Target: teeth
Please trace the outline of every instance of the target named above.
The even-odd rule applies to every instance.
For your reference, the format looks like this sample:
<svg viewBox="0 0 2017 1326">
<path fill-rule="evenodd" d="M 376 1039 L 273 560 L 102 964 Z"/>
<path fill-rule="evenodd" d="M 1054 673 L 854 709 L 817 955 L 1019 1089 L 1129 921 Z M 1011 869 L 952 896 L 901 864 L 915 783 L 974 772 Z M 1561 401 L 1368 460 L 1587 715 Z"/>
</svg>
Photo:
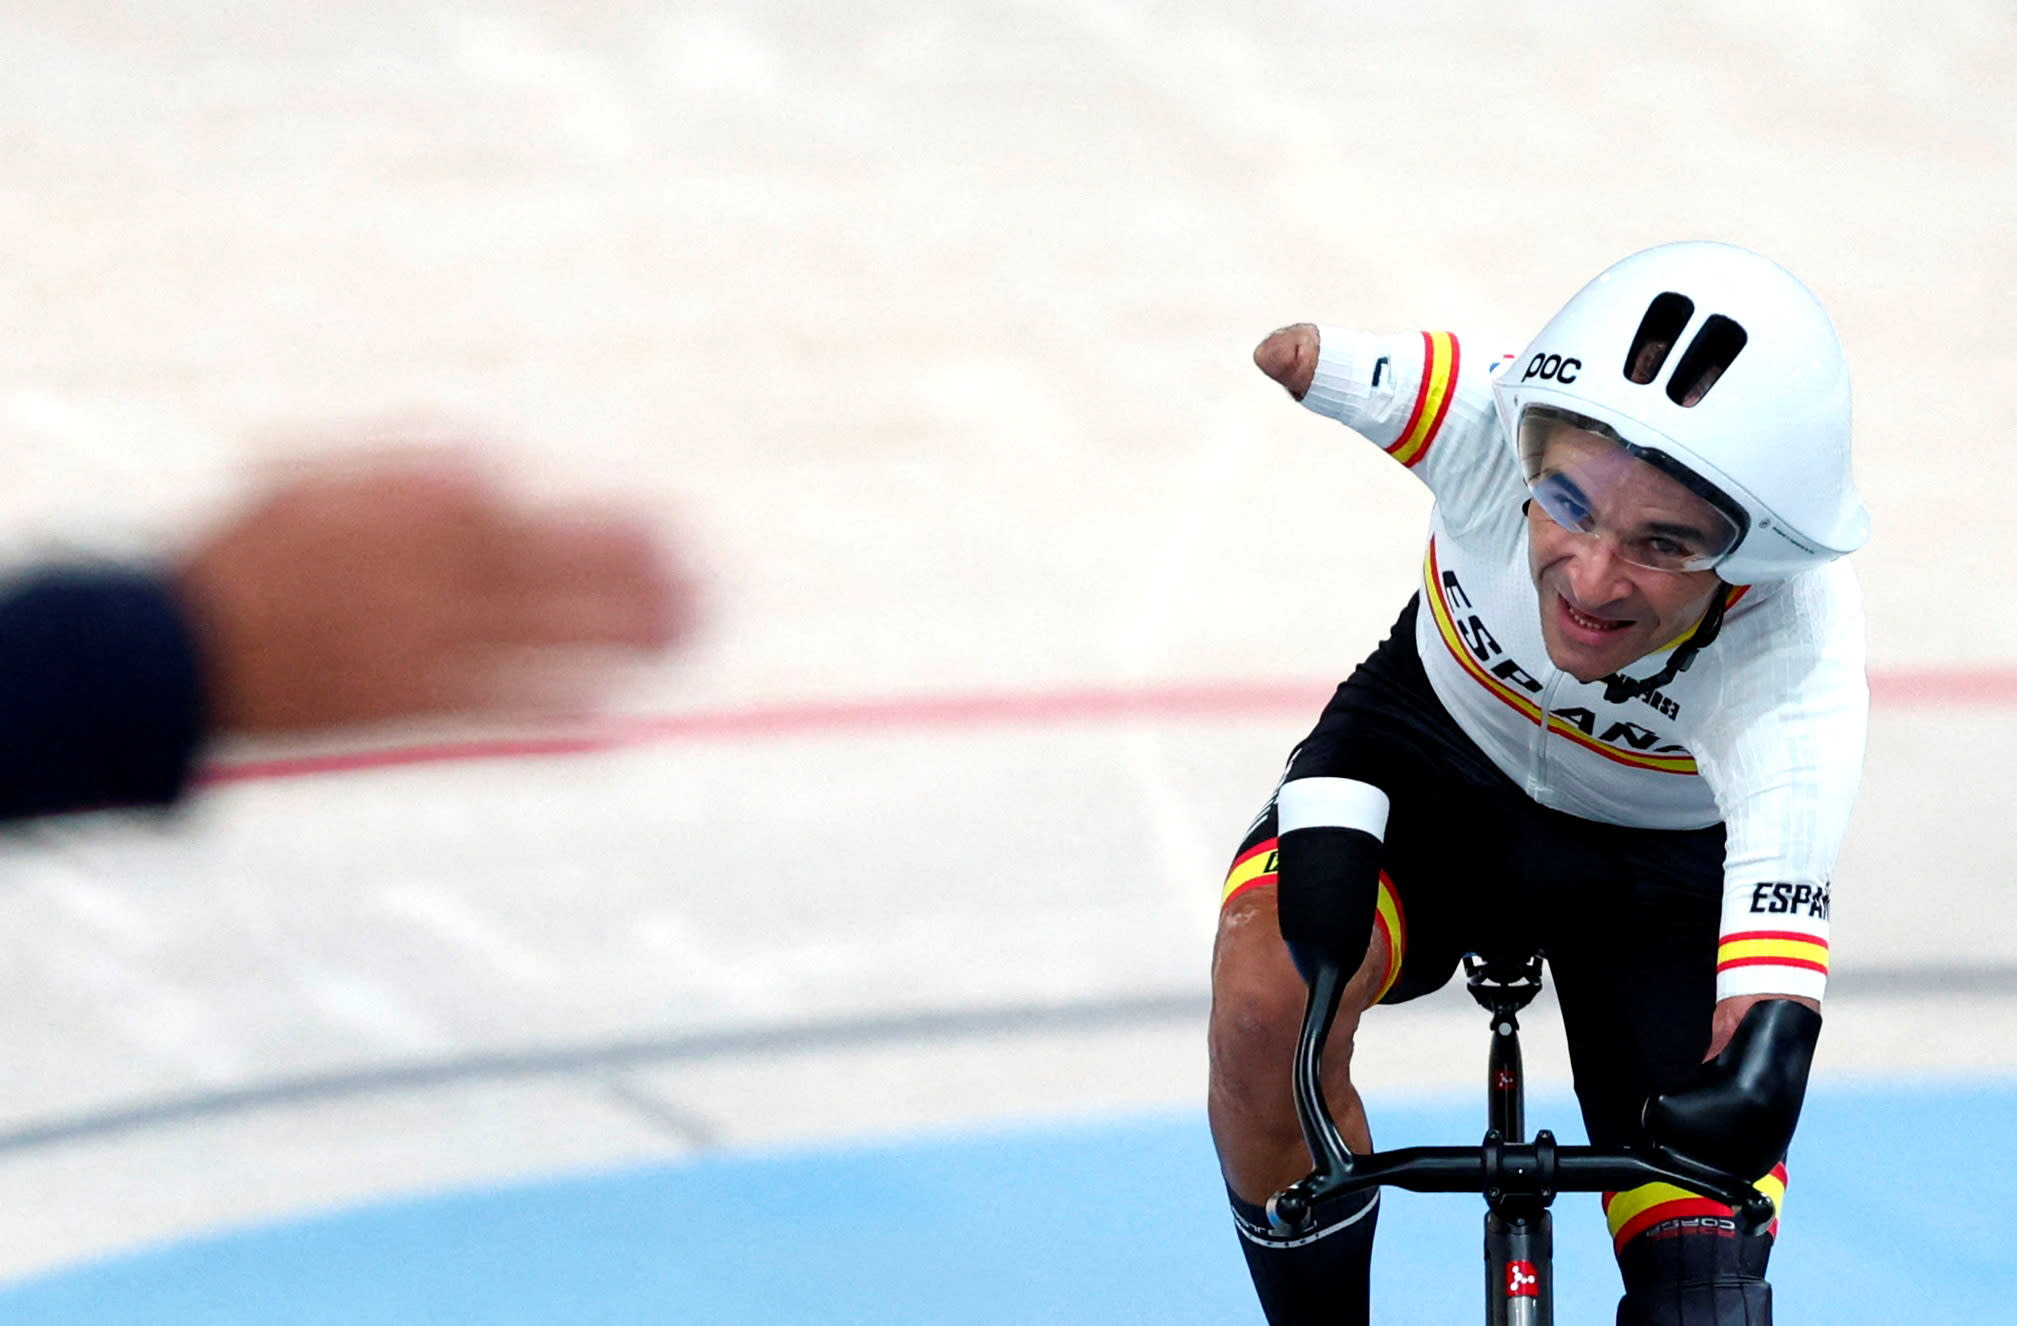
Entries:
<svg viewBox="0 0 2017 1326">
<path fill-rule="evenodd" d="M 1608 630 L 1617 629 L 1624 623 L 1614 623 L 1582 613 L 1564 599 L 1564 606 L 1573 623 L 1590 630 Z"/>
</svg>

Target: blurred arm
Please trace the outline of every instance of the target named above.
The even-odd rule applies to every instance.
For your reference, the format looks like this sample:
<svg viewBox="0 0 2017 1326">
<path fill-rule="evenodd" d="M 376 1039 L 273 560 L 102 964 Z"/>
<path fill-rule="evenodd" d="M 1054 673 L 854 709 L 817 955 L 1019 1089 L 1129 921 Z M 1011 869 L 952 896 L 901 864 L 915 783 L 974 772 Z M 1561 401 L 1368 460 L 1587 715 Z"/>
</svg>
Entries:
<svg viewBox="0 0 2017 1326">
<path fill-rule="evenodd" d="M 198 749 L 209 732 L 286 733 L 444 712 L 498 713 L 584 699 L 580 664 L 617 653 L 644 654 L 664 648 L 689 629 L 692 595 L 646 521 L 636 514 L 581 508 L 532 508 L 507 501 L 465 463 L 439 459 L 372 462 L 285 481 L 215 528 L 167 575 L 112 569 L 40 571 L 0 602 L 0 819 L 108 806 L 169 803 L 184 791 Z"/>
<path fill-rule="evenodd" d="M 370 463 L 293 480 L 271 490 L 200 544 L 178 569 L 178 589 L 196 627 L 217 728 L 248 732 L 288 732 L 431 713 L 500 711 L 540 703 L 560 667 L 597 653 L 657 651 L 684 634 L 691 616 L 691 593 L 645 520 L 633 513 L 583 508 L 536 508 L 508 501 L 468 464 L 436 458 Z"/>
<path fill-rule="evenodd" d="M 107 569 L 51 569 L 38 572 L 0 601 L 0 819 L 116 805 L 166 804 L 183 790 L 206 725 L 197 649 L 184 617 L 165 583 L 139 572 Z"/>
</svg>

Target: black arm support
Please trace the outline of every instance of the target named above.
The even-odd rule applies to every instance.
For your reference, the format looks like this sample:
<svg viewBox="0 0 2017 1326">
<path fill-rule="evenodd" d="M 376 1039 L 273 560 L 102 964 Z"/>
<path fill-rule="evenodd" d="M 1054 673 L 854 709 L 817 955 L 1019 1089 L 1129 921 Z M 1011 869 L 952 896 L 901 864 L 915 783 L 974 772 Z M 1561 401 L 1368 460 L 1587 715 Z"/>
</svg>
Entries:
<svg viewBox="0 0 2017 1326">
<path fill-rule="evenodd" d="M 1756 1179 L 1768 1173 L 1784 1156 L 1795 1130 L 1822 1021 L 1820 1014 L 1790 999 L 1767 999 L 1753 1006 L 1744 1016 L 1725 1050 L 1698 1070 L 1697 1078 L 1684 1088 L 1653 1097 L 1645 1107 L 1647 1136 L 1657 1148 L 1690 1163 Z"/>
<path fill-rule="evenodd" d="M 1306 983 L 1313 983 L 1320 964 L 1336 964 L 1347 981 L 1356 971 L 1365 954 L 1374 927 L 1381 846 L 1380 839 L 1357 829 L 1338 827 L 1307 827 L 1283 833 L 1279 840 L 1277 900 L 1279 928 Z"/>
</svg>

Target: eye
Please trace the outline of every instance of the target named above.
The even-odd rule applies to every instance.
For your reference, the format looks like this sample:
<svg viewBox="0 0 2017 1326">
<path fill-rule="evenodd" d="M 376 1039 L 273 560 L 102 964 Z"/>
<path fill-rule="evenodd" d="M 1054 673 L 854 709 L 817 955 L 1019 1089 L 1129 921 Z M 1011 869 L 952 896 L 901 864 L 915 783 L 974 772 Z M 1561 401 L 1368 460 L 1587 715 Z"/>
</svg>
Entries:
<svg viewBox="0 0 2017 1326">
<path fill-rule="evenodd" d="M 1631 540 L 1632 552 L 1627 555 L 1638 564 L 1660 569 L 1682 569 L 1700 555 L 1700 549 L 1691 542 L 1662 534 L 1648 533 Z"/>
<path fill-rule="evenodd" d="M 1558 524 L 1567 529 L 1586 532 L 1594 527 L 1593 512 L 1587 499 L 1571 480 L 1560 474 L 1550 474 L 1537 479 L 1532 488 L 1533 494 L 1547 515 Z"/>
</svg>

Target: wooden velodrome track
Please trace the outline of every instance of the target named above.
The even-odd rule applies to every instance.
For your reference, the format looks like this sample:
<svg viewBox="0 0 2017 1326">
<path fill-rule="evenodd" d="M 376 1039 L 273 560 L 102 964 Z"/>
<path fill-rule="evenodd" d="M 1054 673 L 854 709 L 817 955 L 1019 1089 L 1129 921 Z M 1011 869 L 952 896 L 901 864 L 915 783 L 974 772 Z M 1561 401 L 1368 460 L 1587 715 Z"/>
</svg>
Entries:
<svg viewBox="0 0 2017 1326">
<path fill-rule="evenodd" d="M 2017 909 L 2010 900 L 2017 616 L 2008 610 L 2017 220 L 2016 18 L 1997 0 L 1700 6 L 1671 29 L 1655 6 L 1428 3 L 1396 7 L 1064 0 L 1001 4 L 217 3 L 168 8 L 24 0 L 0 11 L 0 527 L 8 553 L 166 547 L 260 466 L 357 421 L 411 412 L 472 422 L 528 486 L 651 501 L 708 575 L 709 629 L 690 651 L 630 683 L 610 726 L 585 735 L 410 730 L 342 748 L 489 754 L 284 778 L 304 750 L 219 750 L 220 780 L 171 822 L 81 822 L 13 833 L 0 848 L 0 1273 L 338 1202 L 733 1145 L 1197 1100 L 1206 950 L 1223 860 L 1327 688 L 1385 629 L 1415 575 L 1425 498 L 1365 444 L 1294 409 L 1246 361 L 1257 336 L 1301 317 L 1522 338 L 1602 264 L 1667 237 L 1725 237 L 1780 257 L 1833 307 L 1857 368 L 1861 478 L 1878 526 L 1861 567 L 1880 691 L 1863 806 L 1837 881 L 1836 979 L 1824 1075 L 2002 1074 L 2017 1055 Z M 1377 1092 L 1471 1083 L 1475 1021 L 1459 999 L 1369 1026 L 1361 1055 Z M 1544 1031 L 1529 1046 L 1543 1074 L 1564 1071 Z"/>
</svg>

